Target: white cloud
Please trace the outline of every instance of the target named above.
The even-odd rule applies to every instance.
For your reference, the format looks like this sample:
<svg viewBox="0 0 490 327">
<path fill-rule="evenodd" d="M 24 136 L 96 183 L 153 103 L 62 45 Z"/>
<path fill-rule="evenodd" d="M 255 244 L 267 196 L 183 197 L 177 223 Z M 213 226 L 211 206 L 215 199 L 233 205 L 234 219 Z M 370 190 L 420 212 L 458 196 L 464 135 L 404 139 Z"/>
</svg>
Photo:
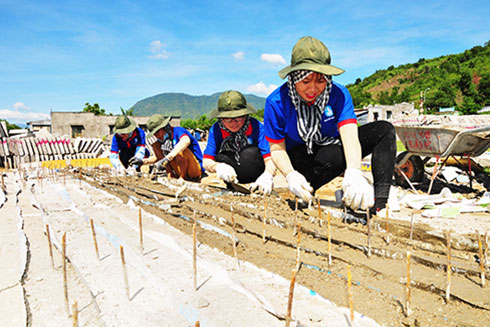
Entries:
<svg viewBox="0 0 490 327">
<path fill-rule="evenodd" d="M 265 95 L 267 96 L 268 95 L 277 88 L 277 85 L 271 84 L 268 86 L 266 86 L 261 80 L 260 82 L 254 85 L 251 85 L 246 88 L 247 91 L 250 92 Z"/>
<path fill-rule="evenodd" d="M 262 54 L 261 56 L 261 60 L 272 64 L 279 65 L 284 65 L 286 64 L 286 60 L 279 54 Z"/>
<path fill-rule="evenodd" d="M 4 119 L 10 122 L 25 122 L 35 120 L 41 120 L 50 119 L 50 114 L 29 112 L 30 113 L 21 112 L 16 110 L 0 109 L 0 119 Z"/>
<path fill-rule="evenodd" d="M 169 57 L 169 53 L 162 48 L 166 46 L 167 45 L 163 44 L 160 40 L 155 40 L 150 43 L 150 52 L 153 54 L 149 56 L 149 58 L 156 59 L 166 59 Z"/>
<path fill-rule="evenodd" d="M 16 110 L 22 109 L 23 110 L 30 110 L 31 108 L 25 105 L 25 104 L 21 102 L 17 102 L 13 104 L 13 106 L 15 109 Z"/>
<path fill-rule="evenodd" d="M 237 52 L 232 54 L 232 55 L 236 61 L 241 61 L 244 59 L 245 53 L 243 51 L 239 51 Z"/>
</svg>

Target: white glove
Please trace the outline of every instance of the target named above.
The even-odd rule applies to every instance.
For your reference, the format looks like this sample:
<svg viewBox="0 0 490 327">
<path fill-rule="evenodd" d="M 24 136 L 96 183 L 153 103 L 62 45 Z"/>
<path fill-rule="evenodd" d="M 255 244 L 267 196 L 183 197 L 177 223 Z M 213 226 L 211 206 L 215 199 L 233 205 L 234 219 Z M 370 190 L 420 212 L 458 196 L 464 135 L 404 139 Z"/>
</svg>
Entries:
<svg viewBox="0 0 490 327">
<path fill-rule="evenodd" d="M 126 174 L 126 170 L 124 166 L 121 164 L 120 164 L 114 167 L 114 174 L 117 176 L 124 176 Z"/>
<path fill-rule="evenodd" d="M 305 202 L 307 202 L 313 198 L 312 193 L 313 189 L 309 183 L 303 175 L 294 169 L 293 171 L 287 174 L 286 178 L 288 183 L 288 187 L 291 192 L 302 199 Z"/>
<path fill-rule="evenodd" d="M 226 182 L 233 182 L 237 183 L 238 182 L 237 177 L 237 175 L 233 167 L 225 163 L 221 162 L 217 164 L 216 169 L 216 173 L 218 177 Z"/>
<path fill-rule="evenodd" d="M 269 173 L 266 171 L 264 171 L 250 187 L 250 190 L 253 192 L 257 190 L 259 193 L 263 193 L 265 195 L 270 194 L 272 190 L 273 182 L 273 176 Z"/>
<path fill-rule="evenodd" d="M 344 174 L 343 185 L 343 189 L 344 195 L 343 200 L 347 206 L 354 210 L 360 209 L 363 210 L 367 210 L 374 205 L 374 193 L 373 188 L 364 177 L 360 169 L 352 168 L 347 168 Z"/>
</svg>

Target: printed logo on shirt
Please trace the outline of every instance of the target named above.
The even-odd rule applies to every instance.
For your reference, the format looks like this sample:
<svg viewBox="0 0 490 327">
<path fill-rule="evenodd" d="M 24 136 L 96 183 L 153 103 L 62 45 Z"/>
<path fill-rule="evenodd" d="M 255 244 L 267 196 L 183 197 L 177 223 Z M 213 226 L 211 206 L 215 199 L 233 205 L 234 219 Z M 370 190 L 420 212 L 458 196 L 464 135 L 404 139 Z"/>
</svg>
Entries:
<svg viewBox="0 0 490 327">
<path fill-rule="evenodd" d="M 247 137 L 247 141 L 249 145 L 253 143 L 252 140 L 252 138 L 251 137 Z"/>
<path fill-rule="evenodd" d="M 325 109 L 324 114 L 327 117 L 332 117 L 333 115 L 333 111 L 330 105 L 327 105 Z"/>
</svg>

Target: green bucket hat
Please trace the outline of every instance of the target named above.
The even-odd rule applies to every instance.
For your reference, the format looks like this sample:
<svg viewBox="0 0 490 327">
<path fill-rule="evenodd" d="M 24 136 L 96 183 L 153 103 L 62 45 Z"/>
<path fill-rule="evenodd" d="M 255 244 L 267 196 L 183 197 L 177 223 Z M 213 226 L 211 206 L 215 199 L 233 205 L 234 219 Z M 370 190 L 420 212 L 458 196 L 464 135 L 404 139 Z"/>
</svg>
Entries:
<svg viewBox="0 0 490 327">
<path fill-rule="evenodd" d="M 217 108 L 212 111 L 209 116 L 211 119 L 216 118 L 233 118 L 255 113 L 257 112 L 252 106 L 248 104 L 244 96 L 238 91 L 230 90 L 222 93 L 218 99 Z"/>
<path fill-rule="evenodd" d="M 113 128 L 113 133 L 118 133 L 125 134 L 133 132 L 138 126 L 136 122 L 125 115 L 123 115 L 116 118 L 115 125 Z"/>
<path fill-rule="evenodd" d="M 278 72 L 279 76 L 282 80 L 291 72 L 299 70 L 308 70 L 320 73 L 326 75 L 340 75 L 345 71 L 335 66 L 330 65 L 331 59 L 328 48 L 319 40 L 310 36 L 306 36 L 299 39 L 293 48 L 291 58 L 291 64 Z"/>
<path fill-rule="evenodd" d="M 154 114 L 148 119 L 147 124 L 147 128 L 149 132 L 147 135 L 148 138 L 152 136 L 162 128 L 163 128 L 170 122 L 171 118 L 172 117 L 165 117 L 159 114 Z"/>
</svg>

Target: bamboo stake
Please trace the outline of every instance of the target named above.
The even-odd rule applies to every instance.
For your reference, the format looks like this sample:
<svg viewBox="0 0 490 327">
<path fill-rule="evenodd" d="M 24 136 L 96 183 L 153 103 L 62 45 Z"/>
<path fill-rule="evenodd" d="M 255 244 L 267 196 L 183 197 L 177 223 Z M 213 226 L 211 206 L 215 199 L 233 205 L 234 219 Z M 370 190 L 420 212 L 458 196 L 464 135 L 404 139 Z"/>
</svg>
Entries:
<svg viewBox="0 0 490 327">
<path fill-rule="evenodd" d="M 447 304 L 450 300 L 451 277 L 451 231 L 449 231 L 451 230 L 447 231 L 447 261 L 448 259 L 447 268 L 447 279 L 446 298 Z"/>
<path fill-rule="evenodd" d="M 231 206 L 230 205 L 231 211 L 232 229 L 232 238 L 233 254 L 236 261 L 236 267 L 238 271 L 239 269 L 239 262 L 237 253 L 236 242 L 236 234 L 235 223 L 233 207 Z"/>
<path fill-rule="evenodd" d="M 300 220 L 297 224 L 298 227 L 297 228 L 298 231 L 297 236 L 297 247 L 296 264 L 296 270 L 299 271 L 300 263 L 300 250 L 301 232 L 301 222 Z"/>
<path fill-rule="evenodd" d="M 371 231 L 370 214 L 369 210 L 370 209 L 366 210 L 367 223 L 368 233 L 367 244 L 368 248 L 367 255 L 369 259 L 371 256 Z"/>
<path fill-rule="evenodd" d="M 139 228 L 140 244 L 140 248 L 142 252 L 144 250 L 143 241 L 143 233 L 142 216 L 142 211 L 140 206 L 139 211 Z"/>
<path fill-rule="evenodd" d="M 410 237 L 409 235 L 410 241 L 412 241 L 413 231 L 413 221 L 414 215 L 412 212 L 411 216 L 410 225 Z"/>
<path fill-rule="evenodd" d="M 484 261 L 484 265 L 487 262 L 488 258 L 488 232 L 486 232 L 485 235 L 485 242 L 484 259 L 485 259 Z"/>
<path fill-rule="evenodd" d="M 195 327 L 200 327 L 200 322 L 198 321 L 195 322 Z"/>
<path fill-rule="evenodd" d="M 331 247 L 331 213 L 332 212 L 328 211 L 327 218 L 327 223 L 328 241 L 328 262 L 329 268 L 332 264 Z"/>
<path fill-rule="evenodd" d="M 481 281 L 482 287 L 485 287 L 485 271 L 484 262 L 485 258 L 483 256 L 483 251 L 481 237 L 479 232 L 477 232 L 478 245 L 479 249 L 480 267 L 481 277 Z"/>
<path fill-rule="evenodd" d="M 122 266 L 124 282 L 125 286 L 125 291 L 128 298 L 130 301 L 130 296 L 128 280 L 127 273 L 126 264 L 124 254 L 124 250 L 122 245 L 120 245 L 120 254 Z"/>
<path fill-rule="evenodd" d="M 294 226 L 293 235 L 296 235 L 297 233 L 297 223 L 298 219 L 297 215 L 298 205 L 298 199 L 296 196 L 295 201 L 295 205 L 294 216 L 295 214 L 294 221 Z"/>
<path fill-rule="evenodd" d="M 292 309 L 293 300 L 294 290 L 296 275 L 297 272 L 294 268 L 291 273 L 291 280 L 290 285 L 288 298 L 288 302 L 286 318 L 286 322 L 285 326 L 288 327 L 290 326 Z"/>
<path fill-rule="evenodd" d="M 387 234 L 386 239 L 386 243 L 388 244 L 390 243 L 390 239 L 389 224 L 389 206 L 390 205 L 386 204 L 386 232 Z"/>
<path fill-rule="evenodd" d="M 193 233 L 193 274 L 194 286 L 194 290 L 197 290 L 197 226 L 196 213 L 194 210 L 194 214 Z"/>
<path fill-rule="evenodd" d="M 66 260 L 66 232 L 65 232 L 62 237 L 62 246 L 63 274 L 63 283 L 64 293 L 65 309 L 67 314 L 70 315 L 68 297 L 67 279 Z"/>
<path fill-rule="evenodd" d="M 100 260 L 100 257 L 98 247 L 96 236 L 96 234 L 94 226 L 93 219 L 90 219 L 91 230 L 94 244 L 94 246 L 96 254 L 98 260 Z"/>
<path fill-rule="evenodd" d="M 77 327 L 79 326 L 78 319 L 78 305 L 77 301 L 75 301 L 72 306 L 72 315 L 73 327 Z"/>
<path fill-rule="evenodd" d="M 348 293 L 348 297 L 350 312 L 350 314 L 351 324 L 354 320 L 354 313 L 353 300 L 352 283 L 352 279 L 350 265 L 347 265 L 347 275 Z"/>
<path fill-rule="evenodd" d="M 410 265 L 410 261 L 411 255 L 410 251 L 407 251 L 406 265 L 407 273 L 406 292 L 406 316 L 408 317 L 411 313 L 411 284 Z"/>
<path fill-rule="evenodd" d="M 54 261 L 52 249 L 51 237 L 50 236 L 49 226 L 50 225 L 46 224 L 46 232 L 48 240 L 49 250 L 50 257 L 51 261 L 52 268 L 54 269 Z"/>
<path fill-rule="evenodd" d="M 267 215 L 267 198 L 264 194 L 264 213 L 263 224 L 262 239 L 264 245 L 266 241 L 266 231 L 265 231 Z"/>
</svg>

